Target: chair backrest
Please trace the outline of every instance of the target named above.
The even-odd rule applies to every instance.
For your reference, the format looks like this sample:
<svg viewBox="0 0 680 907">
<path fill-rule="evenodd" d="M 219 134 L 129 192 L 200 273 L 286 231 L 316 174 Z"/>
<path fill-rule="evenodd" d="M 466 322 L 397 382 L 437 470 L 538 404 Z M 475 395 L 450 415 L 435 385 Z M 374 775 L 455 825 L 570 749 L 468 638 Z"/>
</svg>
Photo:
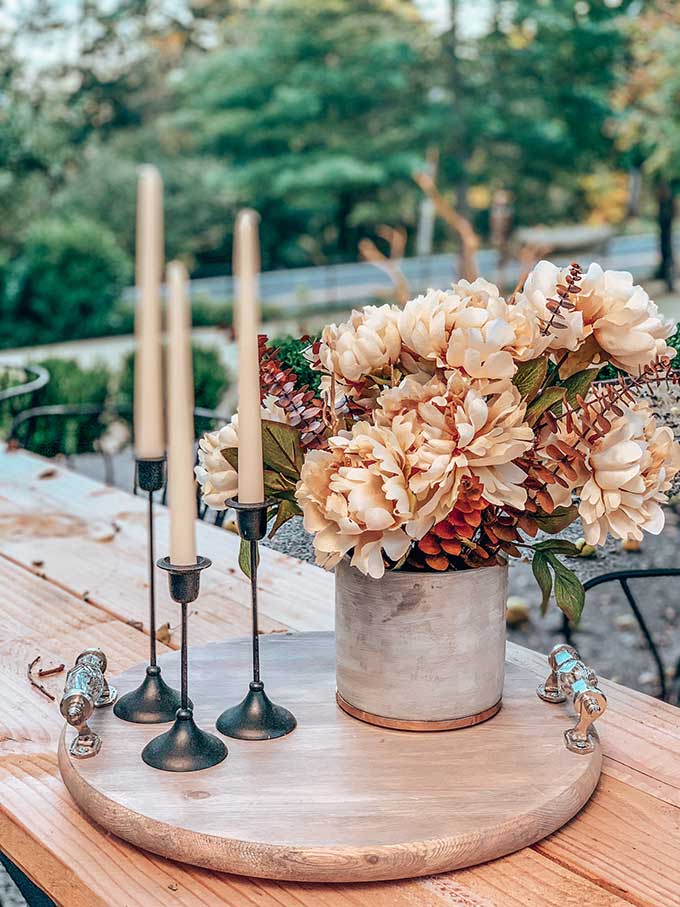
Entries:
<svg viewBox="0 0 680 907">
<path fill-rule="evenodd" d="M 672 688 L 669 690 L 667 669 L 662 655 L 630 586 L 629 581 L 633 579 L 648 579 L 652 578 L 680 576 L 680 568 L 662 568 L 634 569 L 609 572 L 589 579 L 583 584 L 586 591 L 606 583 L 618 582 L 629 605 L 656 665 L 661 699 L 680 704 L 680 659 L 675 667 L 672 679 Z M 571 643 L 574 632 L 567 617 L 562 615 L 562 631 L 567 642 Z"/>
</svg>

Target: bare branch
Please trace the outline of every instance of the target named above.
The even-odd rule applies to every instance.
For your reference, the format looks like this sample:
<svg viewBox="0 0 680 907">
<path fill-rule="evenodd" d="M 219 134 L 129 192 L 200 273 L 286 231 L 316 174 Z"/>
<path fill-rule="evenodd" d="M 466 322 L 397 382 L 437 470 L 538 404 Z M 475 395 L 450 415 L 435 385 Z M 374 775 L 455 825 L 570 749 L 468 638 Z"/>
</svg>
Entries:
<svg viewBox="0 0 680 907">
<path fill-rule="evenodd" d="M 476 254 L 480 245 L 479 238 L 471 223 L 455 209 L 452 205 L 438 190 L 432 177 L 427 172 L 416 172 L 412 178 L 433 203 L 437 213 L 459 237 L 461 244 L 459 271 L 462 278 L 473 282 L 479 275 L 476 258 Z"/>
</svg>

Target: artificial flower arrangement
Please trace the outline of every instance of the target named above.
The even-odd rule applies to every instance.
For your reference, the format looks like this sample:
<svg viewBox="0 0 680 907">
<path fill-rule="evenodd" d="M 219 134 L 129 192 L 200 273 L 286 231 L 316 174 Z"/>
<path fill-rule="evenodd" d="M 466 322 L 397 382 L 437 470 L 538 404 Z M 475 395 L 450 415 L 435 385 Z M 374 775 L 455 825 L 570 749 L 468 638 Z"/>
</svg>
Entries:
<svg viewBox="0 0 680 907">
<path fill-rule="evenodd" d="M 540 531 L 557 534 L 580 516 L 587 544 L 602 545 L 609 534 L 619 539 L 641 539 L 643 531 L 659 534 L 665 521 L 661 505 L 680 466 L 680 449 L 669 428 L 658 424 L 640 392 L 644 387 L 675 379 L 670 363 L 675 351 L 665 343 L 673 328 L 627 272 L 605 271 L 595 263 L 584 273 L 577 264 L 562 269 L 542 260 L 507 301 L 487 280 L 461 281 L 446 290 L 431 290 L 399 307 L 387 304 L 354 311 L 347 323 L 329 325 L 307 351 L 308 362 L 321 377 L 318 396 L 261 341 L 265 490 L 272 503 L 273 533 L 290 517 L 302 513 L 320 565 L 331 569 L 346 555 L 360 572 L 379 579 L 386 570 L 459 570 L 501 563 L 529 552 L 546 607 L 553 589 L 558 606 L 575 621 L 583 608 L 583 586 L 557 555 L 577 556 L 579 547 L 561 538 L 530 542 Z M 237 489 L 238 417 L 200 441 L 197 475 L 207 505 L 220 510 Z M 616 381 L 593 383 L 607 362 L 618 371 Z"/>
</svg>

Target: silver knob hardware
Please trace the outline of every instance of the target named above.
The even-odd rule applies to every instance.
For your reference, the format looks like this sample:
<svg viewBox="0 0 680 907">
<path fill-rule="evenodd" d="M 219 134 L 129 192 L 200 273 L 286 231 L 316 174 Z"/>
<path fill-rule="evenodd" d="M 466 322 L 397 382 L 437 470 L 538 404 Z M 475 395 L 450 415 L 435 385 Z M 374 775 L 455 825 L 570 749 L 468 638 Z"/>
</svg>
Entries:
<svg viewBox="0 0 680 907">
<path fill-rule="evenodd" d="M 598 678 L 594 671 L 582 662 L 576 649 L 566 644 L 557 644 L 547 656 L 551 671 L 545 683 L 539 685 L 537 689 L 538 696 L 547 702 L 562 703 L 570 696 L 578 717 L 576 725 L 564 733 L 567 749 L 573 752 L 584 754 L 593 752 L 597 738 L 593 723 L 605 712 L 607 705 L 606 695 L 598 688 Z"/>
<path fill-rule="evenodd" d="M 95 709 L 113 704 L 117 696 L 117 690 L 108 684 L 105 675 L 108 660 L 101 650 L 92 648 L 82 651 L 66 677 L 64 692 L 60 705 L 60 712 L 67 722 L 77 730 L 77 735 L 70 744 L 69 751 L 74 758 L 83 759 L 97 755 L 101 747 L 101 739 L 90 727 L 88 723 Z"/>
</svg>

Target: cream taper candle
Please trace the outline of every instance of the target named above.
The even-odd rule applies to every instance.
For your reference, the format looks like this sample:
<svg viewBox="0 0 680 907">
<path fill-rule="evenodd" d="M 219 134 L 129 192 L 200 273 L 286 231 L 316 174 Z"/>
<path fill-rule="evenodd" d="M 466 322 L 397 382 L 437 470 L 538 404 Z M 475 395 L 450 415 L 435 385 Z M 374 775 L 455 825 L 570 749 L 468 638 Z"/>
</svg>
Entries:
<svg viewBox="0 0 680 907">
<path fill-rule="evenodd" d="M 135 319 L 136 346 L 134 392 L 134 423 L 135 455 L 139 458 L 154 458 L 163 456 L 165 451 L 163 417 L 161 323 L 161 308 L 160 291 L 163 267 L 163 184 L 158 170 L 153 165 L 145 165 L 139 169 L 137 206 L 136 253 L 136 273 L 137 295 Z"/>
<path fill-rule="evenodd" d="M 196 497 L 194 473 L 193 377 L 191 351 L 190 322 L 187 288 L 187 271 L 182 263 L 174 261 L 168 265 L 167 274 L 168 296 L 168 346 L 166 368 L 167 382 L 168 432 L 168 484 L 171 528 L 170 559 L 175 566 L 196 564 L 195 522 L 196 518 Z"/>
<path fill-rule="evenodd" d="M 258 339 L 259 319 L 258 292 L 259 252 L 258 225 L 259 216 L 255 211 L 247 209 L 240 212 L 236 220 L 234 247 L 234 272 L 237 278 L 237 298 L 235 324 L 238 341 L 239 375 L 238 435 L 239 440 L 238 477 L 238 498 L 240 503 L 259 503 L 264 501 L 263 455 L 262 451 Z"/>
</svg>

